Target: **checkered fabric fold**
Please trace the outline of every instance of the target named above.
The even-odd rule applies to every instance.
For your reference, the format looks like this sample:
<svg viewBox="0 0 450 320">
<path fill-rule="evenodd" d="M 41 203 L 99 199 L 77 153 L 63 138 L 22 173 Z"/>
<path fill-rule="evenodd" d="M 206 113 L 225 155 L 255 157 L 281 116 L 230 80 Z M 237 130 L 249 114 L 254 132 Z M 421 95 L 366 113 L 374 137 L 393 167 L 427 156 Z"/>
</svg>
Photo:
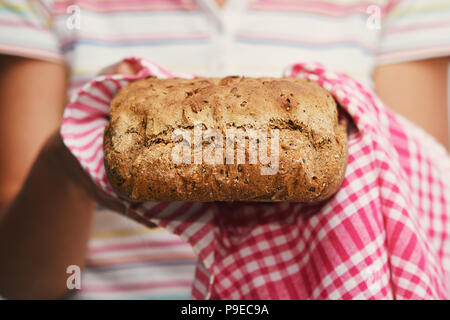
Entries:
<svg viewBox="0 0 450 320">
<path fill-rule="evenodd" d="M 355 126 L 349 136 L 349 156 L 345 179 L 339 191 L 328 201 L 317 204 L 287 203 L 229 203 L 151 202 L 129 205 L 130 210 L 178 235 L 191 244 L 199 258 L 192 290 L 193 297 L 200 299 L 447 299 L 450 295 L 450 157 L 443 147 L 421 130 L 403 118 L 389 111 L 371 91 L 346 75 L 329 71 L 317 63 L 299 63 L 286 68 L 284 76 L 309 78 L 330 91 L 340 106 L 353 120 Z M 137 58 L 129 58 L 140 70 L 137 76 L 103 75 L 88 83 L 74 95 L 65 111 L 61 133 L 66 145 L 100 188 L 115 196 L 106 178 L 103 162 L 102 140 L 104 127 L 108 121 L 109 103 L 119 89 L 134 80 L 151 75 L 164 78 L 177 76 L 152 62 Z"/>
</svg>

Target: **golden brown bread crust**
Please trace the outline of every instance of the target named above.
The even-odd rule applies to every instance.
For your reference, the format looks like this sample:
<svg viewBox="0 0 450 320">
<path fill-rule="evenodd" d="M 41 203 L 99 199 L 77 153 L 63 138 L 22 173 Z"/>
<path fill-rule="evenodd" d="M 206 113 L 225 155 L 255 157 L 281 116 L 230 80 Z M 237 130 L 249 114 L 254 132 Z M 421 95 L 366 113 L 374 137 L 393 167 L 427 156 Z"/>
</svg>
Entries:
<svg viewBox="0 0 450 320">
<path fill-rule="evenodd" d="M 108 178 L 114 190 L 123 197 L 133 200 L 142 201 L 287 201 L 313 202 L 325 199 L 333 194 L 339 187 L 343 179 L 347 161 L 347 141 L 346 126 L 338 121 L 337 106 L 330 94 L 316 83 L 304 79 L 284 78 L 252 78 L 228 77 L 221 79 L 202 78 L 190 79 L 164 79 L 148 78 L 139 80 L 121 89 L 111 103 L 110 122 L 105 129 L 104 142 L 105 166 Z M 249 164 L 248 157 L 245 164 L 175 164 L 170 157 L 176 142 L 172 142 L 172 132 L 178 128 L 192 128 L 198 120 L 208 128 L 214 128 L 225 134 L 227 128 L 279 129 L 279 171 L 272 175 L 261 175 L 261 164 Z"/>
</svg>

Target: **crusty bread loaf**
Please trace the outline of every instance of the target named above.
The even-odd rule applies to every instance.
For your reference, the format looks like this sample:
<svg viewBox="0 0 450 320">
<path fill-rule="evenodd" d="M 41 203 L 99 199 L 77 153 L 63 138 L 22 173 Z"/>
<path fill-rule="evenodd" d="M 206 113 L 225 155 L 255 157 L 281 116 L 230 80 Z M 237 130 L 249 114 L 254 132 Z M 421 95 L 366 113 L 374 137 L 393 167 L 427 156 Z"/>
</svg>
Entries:
<svg viewBox="0 0 450 320">
<path fill-rule="evenodd" d="M 136 81 L 121 89 L 111 103 L 110 122 L 105 129 L 104 142 L 105 166 L 108 178 L 114 190 L 123 197 L 138 201 L 287 201 L 312 202 L 326 199 L 338 189 L 343 179 L 347 161 L 347 136 L 345 123 L 339 123 L 336 103 L 330 94 L 316 83 L 308 80 L 289 78 L 245 78 L 241 77 L 181 79 L 158 79 L 150 77 Z M 270 167 L 271 163 L 250 163 L 250 147 L 245 152 L 245 163 L 237 163 L 237 154 L 234 163 L 227 162 L 223 151 L 223 163 L 212 164 L 195 162 L 195 151 L 193 151 L 190 164 L 174 162 L 173 151 L 177 144 L 187 142 L 173 136 L 176 129 L 194 130 L 199 122 L 202 130 L 215 129 L 226 136 L 227 130 L 233 128 L 246 132 L 255 129 L 268 133 L 268 149 L 275 136 L 270 134 L 277 129 L 279 135 L 277 171 L 263 173 L 261 169 Z M 214 141 L 201 140 L 203 148 Z M 195 142 L 186 143 L 189 148 L 195 148 Z M 250 138 L 245 138 L 246 144 L 250 146 Z M 267 153 L 272 155 L 275 149 Z"/>
</svg>

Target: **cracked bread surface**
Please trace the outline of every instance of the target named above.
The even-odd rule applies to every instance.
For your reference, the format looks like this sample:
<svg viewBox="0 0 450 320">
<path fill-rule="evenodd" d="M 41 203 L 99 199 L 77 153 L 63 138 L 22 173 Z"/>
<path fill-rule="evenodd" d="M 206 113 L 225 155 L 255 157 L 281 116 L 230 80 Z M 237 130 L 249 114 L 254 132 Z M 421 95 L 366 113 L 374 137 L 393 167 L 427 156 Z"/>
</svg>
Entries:
<svg viewBox="0 0 450 320">
<path fill-rule="evenodd" d="M 104 159 L 107 176 L 111 185 L 116 193 L 130 200 L 139 201 L 279 201 L 314 202 L 324 200 L 336 192 L 342 182 L 347 162 L 347 136 L 345 123 L 339 123 L 336 102 L 328 92 L 313 81 L 294 78 L 255 78 L 237 77 L 181 79 L 159 79 L 151 77 L 138 80 L 121 89 L 110 104 L 110 121 L 104 132 Z M 248 149 L 245 155 L 245 163 L 235 164 L 176 164 L 172 159 L 172 151 L 178 141 L 172 140 L 174 130 L 179 129 L 191 130 L 196 122 L 201 122 L 206 129 L 216 129 L 225 136 L 228 128 L 264 130 L 279 129 L 279 160 L 278 171 L 271 175 L 261 175 L 262 164 L 249 164 Z"/>
</svg>

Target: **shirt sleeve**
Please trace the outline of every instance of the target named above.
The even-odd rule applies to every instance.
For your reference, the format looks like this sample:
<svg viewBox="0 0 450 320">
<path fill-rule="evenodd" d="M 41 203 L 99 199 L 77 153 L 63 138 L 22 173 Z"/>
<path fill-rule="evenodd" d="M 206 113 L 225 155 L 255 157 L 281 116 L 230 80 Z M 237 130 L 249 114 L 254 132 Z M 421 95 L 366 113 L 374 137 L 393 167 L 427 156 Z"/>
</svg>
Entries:
<svg viewBox="0 0 450 320">
<path fill-rule="evenodd" d="M 450 0 L 393 0 L 394 5 L 385 14 L 383 19 L 380 40 L 376 56 L 376 64 L 378 65 L 440 57 L 446 56 L 450 56 Z"/>
<path fill-rule="evenodd" d="M 0 54 L 6 54 L 59 62 L 63 62 L 63 56 L 60 51 L 60 47 L 58 39 L 52 29 L 51 1 L 37 0 L 0 0 Z"/>
</svg>

